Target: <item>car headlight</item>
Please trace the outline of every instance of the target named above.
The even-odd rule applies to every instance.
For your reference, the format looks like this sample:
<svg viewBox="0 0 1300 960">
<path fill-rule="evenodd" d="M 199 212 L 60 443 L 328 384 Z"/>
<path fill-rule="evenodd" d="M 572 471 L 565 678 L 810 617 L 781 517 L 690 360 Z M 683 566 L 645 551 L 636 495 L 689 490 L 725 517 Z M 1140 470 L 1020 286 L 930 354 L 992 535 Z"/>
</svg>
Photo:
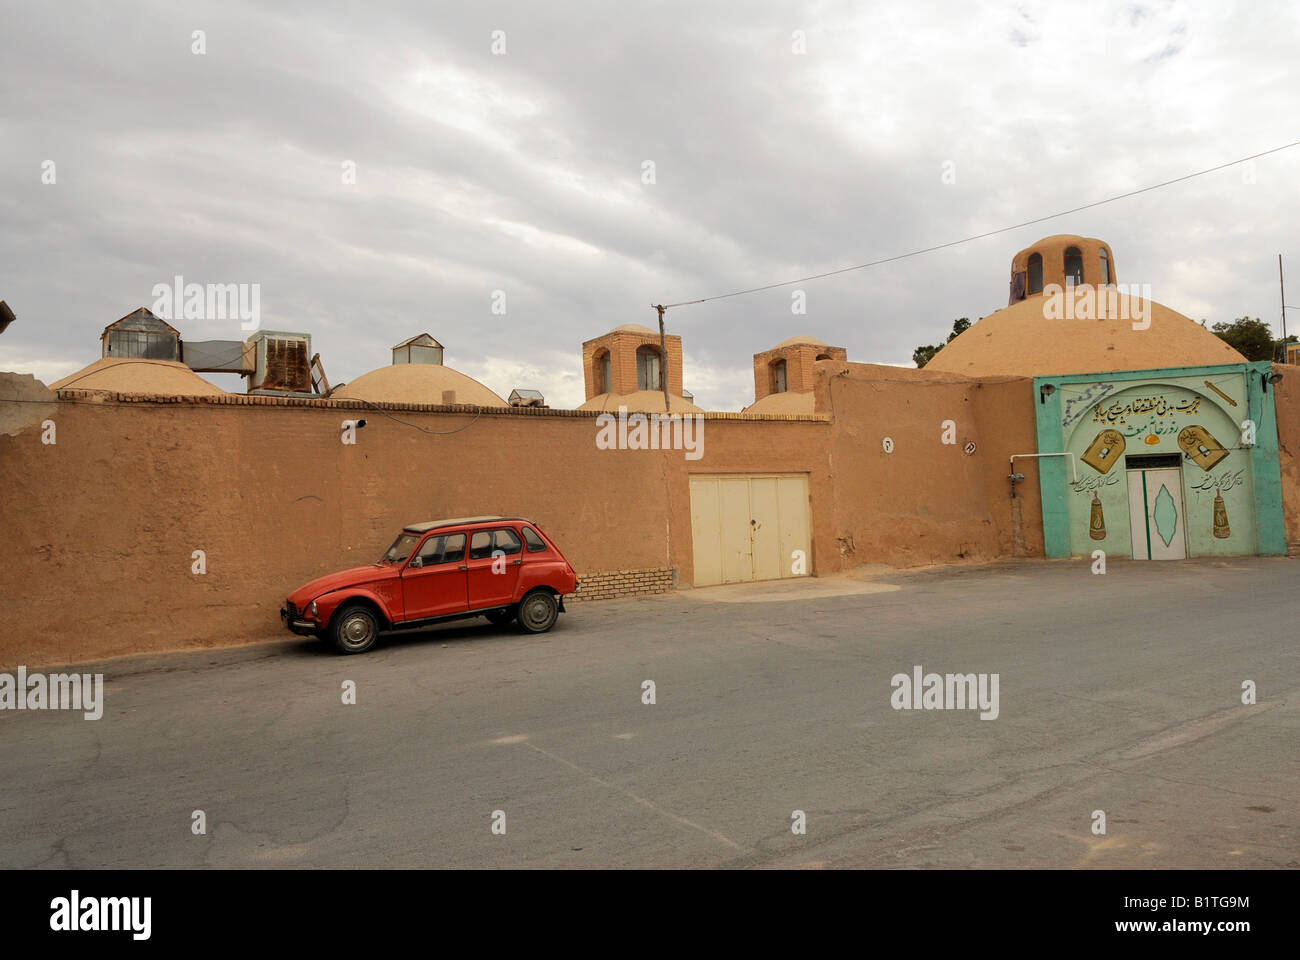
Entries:
<svg viewBox="0 0 1300 960">
<path fill-rule="evenodd" d="M 314 618 L 318 617 L 318 613 L 316 601 L 313 600 L 309 605 L 307 609 L 307 612 L 310 617 Z"/>
</svg>

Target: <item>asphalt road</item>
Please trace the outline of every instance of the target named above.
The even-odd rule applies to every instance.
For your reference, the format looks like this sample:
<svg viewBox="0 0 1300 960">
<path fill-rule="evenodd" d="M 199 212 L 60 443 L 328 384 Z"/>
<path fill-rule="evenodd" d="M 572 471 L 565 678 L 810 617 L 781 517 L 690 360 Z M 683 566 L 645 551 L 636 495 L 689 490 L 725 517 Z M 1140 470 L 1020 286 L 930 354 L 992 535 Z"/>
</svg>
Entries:
<svg viewBox="0 0 1300 960">
<path fill-rule="evenodd" d="M 58 711 L 0 712 L 0 867 L 1300 867 L 1300 666 L 1295 559 L 1113 564 L 1102 577 L 1081 562 L 1024 562 L 888 575 L 869 583 L 844 579 L 711 589 L 637 600 L 571 606 L 554 631 L 539 640 L 475 621 L 390 638 L 364 657 L 341 657 L 317 642 L 295 639 L 237 649 L 106 661 L 104 718 Z M 998 717 L 987 721 L 971 710 L 895 710 L 891 676 L 923 671 L 999 675 Z M 1245 680 L 1256 683 L 1258 704 L 1240 702 Z M 344 680 L 356 684 L 356 705 L 341 702 Z M 191 832 L 194 810 L 205 811 L 206 834 Z M 791 832 L 796 809 L 806 814 L 806 834 Z M 1105 812 L 1106 834 L 1091 832 L 1097 810 Z M 646 680 L 655 682 L 655 704 L 642 703 Z M 504 812 L 505 834 L 493 833 L 494 811 Z"/>
</svg>

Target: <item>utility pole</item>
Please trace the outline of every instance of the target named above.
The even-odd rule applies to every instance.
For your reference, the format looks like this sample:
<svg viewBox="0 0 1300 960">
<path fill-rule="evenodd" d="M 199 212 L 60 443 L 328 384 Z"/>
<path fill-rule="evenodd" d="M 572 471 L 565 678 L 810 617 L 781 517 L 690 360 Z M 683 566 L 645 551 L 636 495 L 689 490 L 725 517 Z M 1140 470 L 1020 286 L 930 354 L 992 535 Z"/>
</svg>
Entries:
<svg viewBox="0 0 1300 960">
<path fill-rule="evenodd" d="M 1286 315 L 1285 295 L 1282 262 L 1282 256 L 1279 252 L 1278 260 L 1279 264 L 1279 280 L 1282 306 L 1281 311 L 1282 333 L 1282 362 L 1287 363 L 1287 348 Z"/>
<path fill-rule="evenodd" d="M 661 353 L 660 357 L 661 361 L 659 373 L 665 402 L 665 413 L 670 412 L 670 406 L 669 393 L 667 387 L 667 364 L 665 334 L 664 315 L 667 308 L 662 305 L 652 305 L 658 314 L 659 333 Z"/>
</svg>

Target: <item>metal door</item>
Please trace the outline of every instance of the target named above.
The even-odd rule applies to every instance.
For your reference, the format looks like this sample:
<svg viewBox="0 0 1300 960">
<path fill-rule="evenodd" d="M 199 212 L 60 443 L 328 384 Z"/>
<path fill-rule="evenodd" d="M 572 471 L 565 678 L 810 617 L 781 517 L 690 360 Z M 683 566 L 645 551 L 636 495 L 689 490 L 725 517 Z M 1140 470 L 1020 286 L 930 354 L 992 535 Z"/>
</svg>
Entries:
<svg viewBox="0 0 1300 960">
<path fill-rule="evenodd" d="M 698 476 L 690 478 L 694 567 L 695 586 L 806 575 L 811 570 L 807 476 L 803 475 L 752 475 L 744 476 Z"/>
<path fill-rule="evenodd" d="M 1184 506 L 1182 498 L 1181 470 L 1177 468 L 1128 469 L 1129 508 L 1134 559 L 1172 560 L 1186 558 L 1186 540 Z"/>
</svg>

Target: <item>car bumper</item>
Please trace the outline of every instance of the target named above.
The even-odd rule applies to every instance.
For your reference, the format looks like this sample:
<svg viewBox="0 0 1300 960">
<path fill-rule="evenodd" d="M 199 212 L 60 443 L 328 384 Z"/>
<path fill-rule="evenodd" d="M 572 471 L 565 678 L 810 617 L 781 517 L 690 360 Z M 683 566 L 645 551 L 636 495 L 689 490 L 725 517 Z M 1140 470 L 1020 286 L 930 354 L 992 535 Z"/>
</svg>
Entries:
<svg viewBox="0 0 1300 960">
<path fill-rule="evenodd" d="M 291 615 L 289 609 L 283 607 L 280 612 L 281 621 L 285 628 L 296 634 L 307 636 L 312 635 L 321 629 L 319 624 L 313 621 L 304 619 L 296 615 Z"/>
</svg>

